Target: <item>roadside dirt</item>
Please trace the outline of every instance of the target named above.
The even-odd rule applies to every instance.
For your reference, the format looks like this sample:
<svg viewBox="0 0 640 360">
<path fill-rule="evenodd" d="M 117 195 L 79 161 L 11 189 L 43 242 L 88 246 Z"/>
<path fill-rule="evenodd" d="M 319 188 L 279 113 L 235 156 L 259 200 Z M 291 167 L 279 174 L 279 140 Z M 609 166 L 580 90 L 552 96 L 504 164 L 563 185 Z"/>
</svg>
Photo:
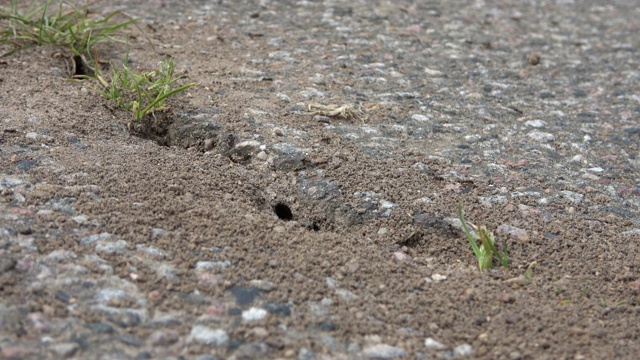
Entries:
<svg viewBox="0 0 640 360">
<path fill-rule="evenodd" d="M 87 81 L 68 81 L 66 60 L 49 47 L 34 48 L 0 59 L 0 349 L 4 358 L 279 358 L 314 359 L 345 358 L 632 359 L 640 352 L 640 285 L 638 140 L 638 74 L 637 1 L 601 6 L 596 1 L 513 5 L 509 2 L 391 2 L 187 1 L 113 1 L 102 10 L 124 9 L 142 19 L 130 38 L 132 67 L 145 70 L 155 65 L 164 53 L 173 57 L 182 73 L 199 84 L 169 101 L 170 110 L 139 122 L 91 91 Z M 492 230 L 509 248 L 510 267 L 481 272 L 456 219 L 456 204 L 462 202 L 467 220 Z M 355 117 L 325 116 L 310 104 L 353 106 Z M 104 59 L 122 60 L 124 49 L 114 44 L 99 48 Z M 531 281 L 521 278 L 533 262 Z"/>
</svg>

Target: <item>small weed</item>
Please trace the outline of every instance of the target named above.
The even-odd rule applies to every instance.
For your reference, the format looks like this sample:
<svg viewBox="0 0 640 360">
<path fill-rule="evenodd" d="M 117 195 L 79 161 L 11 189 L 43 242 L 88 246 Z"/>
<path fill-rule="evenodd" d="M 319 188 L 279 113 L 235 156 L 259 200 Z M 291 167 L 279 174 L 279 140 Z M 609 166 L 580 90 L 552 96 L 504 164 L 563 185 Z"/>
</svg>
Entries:
<svg viewBox="0 0 640 360">
<path fill-rule="evenodd" d="M 507 248 L 506 243 L 503 244 L 502 253 L 496 250 L 495 241 L 493 233 L 487 230 L 485 226 L 478 227 L 470 223 L 476 233 L 474 234 L 471 233 L 464 218 L 461 204 L 458 204 L 458 213 L 463 229 L 466 234 L 473 251 L 478 261 L 478 264 L 480 271 L 491 268 L 494 255 L 503 267 L 508 268 L 509 266 Z M 477 243 L 478 239 L 482 243 L 479 247 Z"/>
<path fill-rule="evenodd" d="M 588 296 L 590 293 L 592 289 L 592 285 L 593 285 L 592 281 L 588 280 L 587 283 L 586 287 L 582 290 L 580 292 L 581 295 L 584 296 Z"/>
<path fill-rule="evenodd" d="M 95 76 L 81 76 L 85 78 L 95 80 L 99 83 L 99 87 L 91 89 L 115 103 L 119 107 L 132 112 L 135 120 L 141 120 L 144 116 L 157 110 L 163 110 L 166 99 L 195 85 L 195 83 L 191 83 L 175 88 L 176 83 L 181 77 L 174 76 L 175 66 L 172 58 L 163 57 L 157 68 L 151 71 L 139 73 L 132 71 L 128 66 L 128 51 L 121 69 L 114 67 L 108 80 L 103 76 L 96 63 L 95 70 Z"/>
<path fill-rule="evenodd" d="M 85 57 L 90 55 L 94 45 L 103 41 L 120 41 L 121 30 L 137 20 L 133 19 L 119 23 L 113 19 L 122 12 L 116 11 L 100 19 L 94 19 L 91 15 L 89 8 L 95 2 L 79 7 L 75 6 L 69 2 L 62 1 L 57 5 L 57 10 L 51 11 L 53 0 L 48 0 L 42 5 L 37 6 L 35 0 L 31 4 L 27 9 L 22 11 L 18 9 L 17 0 L 12 0 L 9 8 L 0 7 L 0 44 L 12 45 L 12 49 L 1 56 L 5 56 L 26 48 L 43 45 L 53 45 L 70 49 L 75 57 L 81 57 L 84 62 L 88 63 Z"/>
<path fill-rule="evenodd" d="M 524 279 L 530 282 L 533 280 L 532 273 L 533 266 L 538 263 L 535 260 L 528 265 L 527 269 L 523 275 Z"/>
<path fill-rule="evenodd" d="M 608 308 L 609 306 L 605 300 L 601 298 L 600 299 L 598 303 L 603 308 Z M 615 308 L 623 306 L 627 303 L 626 302 L 625 300 L 621 300 L 616 303 L 612 306 Z"/>
</svg>

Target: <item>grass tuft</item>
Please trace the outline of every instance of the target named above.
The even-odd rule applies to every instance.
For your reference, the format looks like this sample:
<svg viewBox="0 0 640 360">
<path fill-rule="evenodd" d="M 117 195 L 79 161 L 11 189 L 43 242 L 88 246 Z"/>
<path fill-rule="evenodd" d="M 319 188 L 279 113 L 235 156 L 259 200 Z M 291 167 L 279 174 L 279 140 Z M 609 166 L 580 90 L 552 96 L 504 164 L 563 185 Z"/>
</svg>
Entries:
<svg viewBox="0 0 640 360">
<path fill-rule="evenodd" d="M 118 105 L 117 106 L 133 113 L 134 120 L 140 120 L 146 115 L 155 111 L 164 109 L 166 99 L 195 85 L 195 83 L 190 83 L 176 88 L 176 83 L 181 77 L 175 75 L 175 65 L 172 58 L 163 57 L 157 68 L 151 71 L 139 73 L 131 70 L 128 66 L 128 51 L 124 63 L 121 68 L 113 68 L 108 79 L 104 77 L 96 63 L 94 76 L 81 76 L 95 81 L 100 85 L 91 89 Z"/>
<path fill-rule="evenodd" d="M 507 247 L 506 243 L 503 244 L 502 253 L 497 250 L 495 246 L 495 241 L 493 233 L 487 230 L 485 226 L 478 227 L 470 223 L 476 233 L 471 233 L 464 218 L 461 204 L 458 204 L 458 214 L 464 231 L 475 255 L 478 261 L 478 266 L 481 272 L 492 267 L 494 255 L 503 267 L 508 268 L 509 266 Z M 478 246 L 477 241 L 480 241 L 480 246 Z"/>
<path fill-rule="evenodd" d="M 9 45 L 13 48 L 0 56 L 7 56 L 20 50 L 35 46 L 48 45 L 58 46 L 70 49 L 74 55 L 82 58 L 85 63 L 89 63 L 86 57 L 90 56 L 91 50 L 97 43 L 105 41 L 121 41 L 122 30 L 129 25 L 136 22 L 136 18 L 121 22 L 114 19 L 123 12 L 117 11 L 100 18 L 94 18 L 89 8 L 97 1 L 78 7 L 66 1 L 60 1 L 56 7 L 51 0 L 47 0 L 43 5 L 37 5 L 35 0 L 24 10 L 18 9 L 18 0 L 12 0 L 10 7 L 0 7 L 0 44 Z"/>
<path fill-rule="evenodd" d="M 104 41 L 129 42 L 122 38 L 124 29 L 137 21 L 119 11 L 113 12 L 101 18 L 92 16 L 90 7 L 101 0 L 96 0 L 79 7 L 68 1 L 61 1 L 54 5 L 54 0 L 47 0 L 43 5 L 37 5 L 37 0 L 33 0 L 29 5 L 19 9 L 17 0 L 12 0 L 10 7 L 0 7 L 0 45 L 10 45 L 11 49 L 0 56 L 7 56 L 20 50 L 35 46 L 50 45 L 68 48 L 81 66 L 87 66 L 89 71 L 75 71 L 77 78 L 90 79 L 98 84 L 93 90 L 115 103 L 117 106 L 132 112 L 135 120 L 140 120 L 149 113 L 163 109 L 167 98 L 196 84 L 194 83 L 176 87 L 176 83 L 181 77 L 174 76 L 175 64 L 171 58 L 163 57 L 157 68 L 151 71 L 139 73 L 132 71 L 128 66 L 128 51 L 122 68 L 114 68 L 107 79 L 101 72 L 96 56 L 91 57 L 94 45 Z M 120 22 L 115 20 L 118 15 L 126 16 L 129 20 Z"/>
</svg>

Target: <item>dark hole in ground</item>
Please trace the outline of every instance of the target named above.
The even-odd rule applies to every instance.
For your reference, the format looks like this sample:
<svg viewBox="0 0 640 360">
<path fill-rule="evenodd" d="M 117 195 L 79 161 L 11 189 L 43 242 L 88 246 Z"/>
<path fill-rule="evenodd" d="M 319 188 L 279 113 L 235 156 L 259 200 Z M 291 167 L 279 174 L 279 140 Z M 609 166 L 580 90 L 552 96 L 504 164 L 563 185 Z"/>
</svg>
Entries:
<svg viewBox="0 0 640 360">
<path fill-rule="evenodd" d="M 90 76 L 94 74 L 87 67 L 84 62 L 84 61 L 81 56 L 77 55 L 73 57 L 75 71 L 74 75 L 77 76 L 89 75 Z"/>
<path fill-rule="evenodd" d="M 291 210 L 287 205 L 282 203 L 279 203 L 275 205 L 274 210 L 279 219 L 283 220 L 288 221 L 293 219 L 293 216 Z"/>
</svg>

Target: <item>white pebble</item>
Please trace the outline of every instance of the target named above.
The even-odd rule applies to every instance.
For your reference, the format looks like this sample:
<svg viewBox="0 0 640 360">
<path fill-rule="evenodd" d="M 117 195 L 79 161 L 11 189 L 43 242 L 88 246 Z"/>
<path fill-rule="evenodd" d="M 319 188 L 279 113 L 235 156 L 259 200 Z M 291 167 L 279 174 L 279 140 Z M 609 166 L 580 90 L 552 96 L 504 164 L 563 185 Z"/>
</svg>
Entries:
<svg viewBox="0 0 640 360">
<path fill-rule="evenodd" d="M 420 122 L 425 122 L 429 120 L 429 118 L 427 116 L 418 114 L 416 114 L 411 117 L 412 120 Z"/>
<path fill-rule="evenodd" d="M 457 356 L 467 356 L 471 354 L 472 352 L 472 346 L 468 344 L 463 344 L 454 348 L 454 354 Z"/>
<path fill-rule="evenodd" d="M 379 201 L 380 204 L 383 208 L 388 209 L 393 208 L 399 206 L 389 201 L 383 199 Z"/>
<path fill-rule="evenodd" d="M 96 244 L 95 251 L 99 253 L 114 254 L 120 254 L 125 252 L 128 244 L 125 240 L 109 241 L 99 240 Z"/>
<path fill-rule="evenodd" d="M 232 264 L 228 261 L 221 261 L 217 262 L 207 261 L 197 261 L 195 269 L 198 270 L 204 270 L 219 269 L 223 269 L 228 267 Z"/>
<path fill-rule="evenodd" d="M 444 76 L 444 73 L 441 71 L 433 69 L 425 68 L 424 70 L 425 74 L 426 74 L 433 77 L 440 77 Z"/>
<path fill-rule="evenodd" d="M 579 193 L 566 190 L 560 192 L 565 199 L 575 204 L 579 204 L 583 201 L 584 195 Z"/>
<path fill-rule="evenodd" d="M 260 320 L 266 317 L 267 315 L 267 311 L 263 309 L 259 308 L 253 307 L 249 309 L 242 312 L 242 319 L 245 321 L 255 321 Z"/>
<path fill-rule="evenodd" d="M 536 131 L 534 131 L 530 133 L 529 132 L 528 136 L 533 139 L 540 142 L 551 142 L 555 140 L 555 136 L 553 134 L 549 133 L 542 132 Z"/>
<path fill-rule="evenodd" d="M 364 356 L 370 359 L 393 359 L 403 357 L 407 354 L 403 349 L 389 345 L 385 344 L 377 344 L 364 348 L 363 353 Z"/>
<path fill-rule="evenodd" d="M 352 292 L 348 290 L 344 289 L 336 289 L 335 291 L 337 296 L 338 295 L 341 298 L 346 301 L 353 301 L 358 299 L 358 296 L 356 295 Z"/>
<path fill-rule="evenodd" d="M 525 125 L 530 127 L 537 128 L 543 128 L 546 126 L 546 122 L 541 120 L 530 120 L 525 122 Z"/>
<path fill-rule="evenodd" d="M 447 277 L 443 275 L 437 274 L 437 273 L 432 275 L 432 280 L 436 282 L 439 282 L 447 279 Z"/>
<path fill-rule="evenodd" d="M 267 153 L 264 151 L 260 151 L 256 156 L 257 159 L 259 160 L 266 161 L 268 157 Z"/>
<path fill-rule="evenodd" d="M 429 337 L 425 339 L 424 343 L 426 347 L 431 348 L 440 349 L 444 349 L 445 347 L 445 345 L 439 342 L 434 339 Z"/>
<path fill-rule="evenodd" d="M 585 158 L 581 155 L 577 155 L 573 157 L 570 161 L 573 162 L 582 162 L 584 159 Z"/>
<path fill-rule="evenodd" d="M 207 345 L 211 345 L 217 347 L 221 347 L 227 344 L 229 340 L 229 336 L 224 330 L 220 329 L 212 329 L 206 326 L 198 325 L 192 327 L 191 332 L 189 336 L 189 340 L 192 341 Z"/>
<path fill-rule="evenodd" d="M 77 215 L 79 216 L 72 217 L 72 220 L 77 223 L 79 224 L 83 224 L 87 222 L 88 220 L 87 216 L 85 215 Z"/>
</svg>

